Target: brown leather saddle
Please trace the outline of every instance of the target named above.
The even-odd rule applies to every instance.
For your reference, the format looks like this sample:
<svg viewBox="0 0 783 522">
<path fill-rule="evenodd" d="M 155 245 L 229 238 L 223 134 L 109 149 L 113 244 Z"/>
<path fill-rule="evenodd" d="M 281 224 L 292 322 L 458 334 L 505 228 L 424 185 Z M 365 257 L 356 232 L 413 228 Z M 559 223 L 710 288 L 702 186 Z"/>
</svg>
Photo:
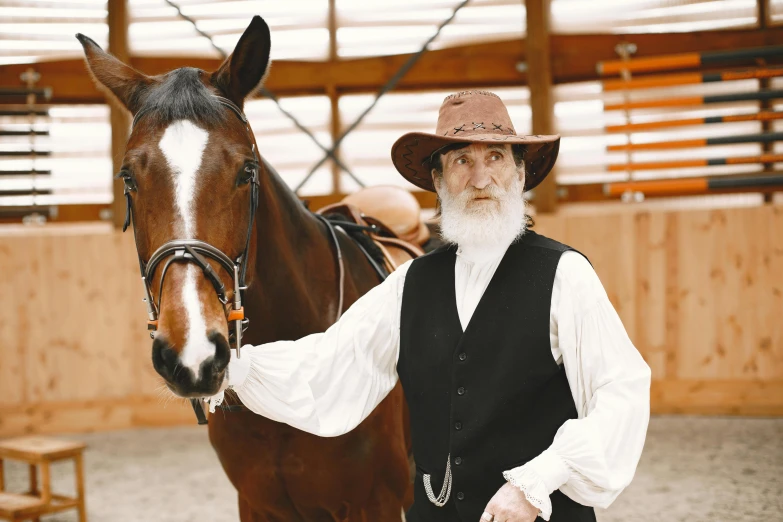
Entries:
<svg viewBox="0 0 783 522">
<path fill-rule="evenodd" d="M 386 185 L 377 185 L 364 188 L 345 197 L 342 202 L 358 207 L 363 215 L 371 216 L 385 224 L 399 238 L 407 242 L 416 244 L 423 247 L 430 238 L 430 231 L 421 218 L 421 207 L 417 199 L 408 191 L 398 186 Z"/>
<path fill-rule="evenodd" d="M 388 196 L 392 191 L 378 191 L 376 187 L 370 187 L 359 192 L 371 191 L 370 196 L 360 194 L 347 197 L 344 201 L 321 208 L 316 213 L 325 216 L 338 216 L 343 219 L 337 220 L 332 219 L 332 223 L 339 228 L 342 223 L 345 229 L 361 230 L 367 234 L 382 254 L 383 260 L 383 267 L 387 273 L 391 273 L 402 264 L 409 260 L 423 255 L 424 251 L 420 246 L 400 238 L 395 230 L 413 230 L 417 239 L 426 241 L 429 237 L 429 230 L 420 220 L 419 213 L 414 214 L 406 210 L 401 212 L 399 206 L 389 205 L 395 200 L 389 197 L 381 204 L 372 204 L 380 197 Z M 393 211 L 384 213 L 388 217 L 404 217 L 408 220 L 404 223 L 396 221 L 393 228 L 378 217 L 369 215 L 365 209 L 372 209 L 387 208 Z M 420 226 L 427 230 L 426 238 L 419 230 Z M 350 202 L 364 203 L 364 209 Z M 415 223 L 410 223 L 411 215 L 416 219 Z M 408 194 L 413 200 L 418 205 L 412 195 Z"/>
</svg>

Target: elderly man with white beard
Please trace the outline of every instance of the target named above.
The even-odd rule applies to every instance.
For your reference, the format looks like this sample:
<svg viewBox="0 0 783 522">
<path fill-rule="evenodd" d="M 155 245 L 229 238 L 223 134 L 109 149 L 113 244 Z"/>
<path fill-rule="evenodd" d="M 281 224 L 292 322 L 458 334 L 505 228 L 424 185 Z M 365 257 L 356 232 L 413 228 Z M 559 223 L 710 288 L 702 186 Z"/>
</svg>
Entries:
<svg viewBox="0 0 783 522">
<path fill-rule="evenodd" d="M 632 479 L 644 444 L 649 417 L 650 369 L 633 345 L 590 262 L 578 251 L 529 230 L 524 192 L 536 186 L 551 169 L 557 155 L 559 136 L 517 136 L 504 104 L 493 92 L 467 91 L 448 96 L 440 109 L 436 133 L 407 133 L 392 147 L 392 161 L 405 178 L 423 189 L 436 191 L 441 203 L 441 235 L 448 245 L 404 265 L 356 302 L 328 331 L 298 340 L 243 347 L 241 359 L 231 358 L 228 384 L 249 410 L 319 436 L 339 436 L 358 426 L 400 380 L 408 402 L 416 472 L 413 505 L 406 515 L 408 522 L 528 522 L 541 519 L 556 522 L 596 521 L 593 507 L 608 507 Z"/>
</svg>

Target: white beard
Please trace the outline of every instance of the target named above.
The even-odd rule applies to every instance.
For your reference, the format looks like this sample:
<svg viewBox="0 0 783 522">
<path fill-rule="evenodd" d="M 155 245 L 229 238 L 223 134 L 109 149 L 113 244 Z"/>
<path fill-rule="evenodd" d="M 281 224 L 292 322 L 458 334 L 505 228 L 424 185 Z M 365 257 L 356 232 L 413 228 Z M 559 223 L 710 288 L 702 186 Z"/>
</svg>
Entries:
<svg viewBox="0 0 783 522">
<path fill-rule="evenodd" d="M 452 194 L 444 187 L 439 195 L 441 200 L 441 236 L 446 242 L 457 245 L 466 250 L 493 249 L 510 244 L 526 231 L 526 202 L 524 198 L 522 181 L 515 176 L 507 190 L 494 185 L 481 190 L 469 188 L 456 195 Z M 492 197 L 495 201 L 478 203 L 473 201 L 476 196 Z"/>
</svg>

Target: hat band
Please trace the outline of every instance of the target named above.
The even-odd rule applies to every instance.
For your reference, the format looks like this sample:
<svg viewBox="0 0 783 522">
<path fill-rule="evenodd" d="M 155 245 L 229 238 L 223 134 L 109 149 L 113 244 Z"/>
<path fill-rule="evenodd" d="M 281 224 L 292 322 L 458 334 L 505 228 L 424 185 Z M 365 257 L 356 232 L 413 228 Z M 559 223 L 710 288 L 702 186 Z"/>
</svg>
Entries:
<svg viewBox="0 0 783 522">
<path fill-rule="evenodd" d="M 487 123 L 483 122 L 472 122 L 472 121 L 458 125 L 446 130 L 442 135 L 449 137 L 459 136 L 463 134 L 467 135 L 480 134 L 499 134 L 516 135 L 516 132 L 511 125 L 501 123 L 499 124 L 492 122 Z"/>
</svg>

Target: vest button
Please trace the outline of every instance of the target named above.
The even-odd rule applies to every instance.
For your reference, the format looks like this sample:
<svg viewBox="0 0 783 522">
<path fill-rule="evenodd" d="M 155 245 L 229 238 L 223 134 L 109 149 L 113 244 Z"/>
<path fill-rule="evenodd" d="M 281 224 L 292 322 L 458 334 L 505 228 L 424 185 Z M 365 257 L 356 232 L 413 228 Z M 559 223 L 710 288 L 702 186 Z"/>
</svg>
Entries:
<svg viewBox="0 0 783 522">
<path fill-rule="evenodd" d="M 461 465 L 462 461 L 462 458 L 460 457 L 456 457 L 454 460 L 455 465 Z"/>
<path fill-rule="evenodd" d="M 459 387 L 457 390 L 458 395 L 460 395 L 460 396 L 465 394 L 466 390 L 464 387 Z"/>
<path fill-rule="evenodd" d="M 465 353 L 460 353 L 458 356 L 459 360 L 461 361 L 465 361 L 467 358 L 467 354 Z"/>
<path fill-rule="evenodd" d="M 457 499 L 461 501 L 464 500 L 465 496 L 463 492 L 458 492 L 456 496 Z"/>
<path fill-rule="evenodd" d="M 457 430 L 461 430 L 462 428 L 462 423 L 458 421 L 456 423 L 455 421 L 454 428 Z"/>
</svg>

